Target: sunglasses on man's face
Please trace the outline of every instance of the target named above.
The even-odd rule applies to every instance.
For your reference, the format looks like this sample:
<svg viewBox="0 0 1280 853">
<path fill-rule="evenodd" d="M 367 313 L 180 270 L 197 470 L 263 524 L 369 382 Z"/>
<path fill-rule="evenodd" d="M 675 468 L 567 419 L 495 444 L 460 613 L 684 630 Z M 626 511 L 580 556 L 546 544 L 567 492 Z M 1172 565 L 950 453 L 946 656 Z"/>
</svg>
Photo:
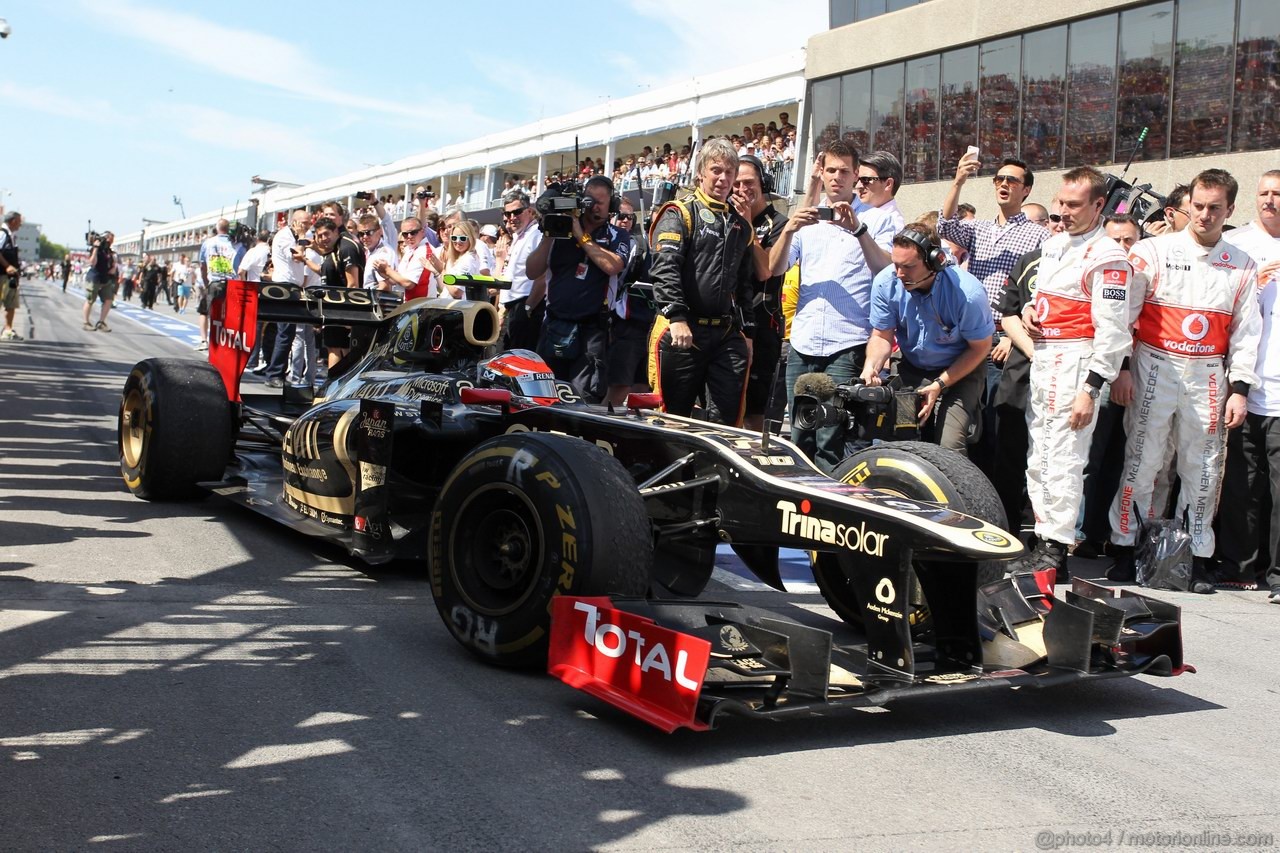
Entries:
<svg viewBox="0 0 1280 853">
<path fill-rule="evenodd" d="M 529 208 L 523 207 L 515 210 L 503 210 L 503 218 L 513 218 L 517 217 Z"/>
<path fill-rule="evenodd" d="M 619 221 L 634 221 L 636 216 L 632 213 L 619 213 L 614 216 Z"/>
<path fill-rule="evenodd" d="M 358 230 L 357 233 L 360 238 L 375 236 L 378 232 L 377 228 L 372 230 Z"/>
<path fill-rule="evenodd" d="M 417 229 L 406 229 L 401 231 L 400 234 L 403 237 L 411 237 L 420 233 L 423 229 L 419 228 Z"/>
<path fill-rule="evenodd" d="M 1051 223 L 1057 223 L 1061 222 L 1062 218 L 1059 214 L 1049 214 L 1048 218 Z"/>
<path fill-rule="evenodd" d="M 993 184 L 997 186 L 1001 185 L 1003 183 L 1007 183 L 1011 185 L 1020 185 L 1024 183 L 1023 179 L 1013 175 L 999 175 L 993 176 Z"/>
<path fill-rule="evenodd" d="M 865 187 L 875 182 L 885 180 L 881 177 L 877 176 L 860 176 L 854 182 Z"/>
</svg>

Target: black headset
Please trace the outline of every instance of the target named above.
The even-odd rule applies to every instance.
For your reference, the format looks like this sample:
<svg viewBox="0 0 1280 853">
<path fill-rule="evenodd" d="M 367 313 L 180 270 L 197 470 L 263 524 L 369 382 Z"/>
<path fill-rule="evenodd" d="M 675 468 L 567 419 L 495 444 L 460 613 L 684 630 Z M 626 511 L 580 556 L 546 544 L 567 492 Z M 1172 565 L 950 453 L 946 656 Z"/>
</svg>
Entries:
<svg viewBox="0 0 1280 853">
<path fill-rule="evenodd" d="M 621 196 L 616 192 L 615 187 L 612 181 L 608 176 L 602 175 L 594 175 L 586 180 L 583 186 L 585 190 L 593 186 L 602 186 L 607 188 L 610 194 L 608 213 L 615 216 L 620 210 Z"/>
<path fill-rule="evenodd" d="M 914 229 L 905 229 L 898 234 L 897 238 L 905 239 L 920 250 L 927 269 L 936 273 L 941 271 L 947 264 L 947 257 L 943 249 L 932 241 L 926 234 Z"/>
<path fill-rule="evenodd" d="M 740 155 L 738 159 L 740 163 L 746 163 L 753 166 L 756 170 L 760 180 L 762 192 L 767 195 L 774 194 L 775 190 L 773 175 L 766 170 L 761 160 L 754 155 Z"/>
</svg>

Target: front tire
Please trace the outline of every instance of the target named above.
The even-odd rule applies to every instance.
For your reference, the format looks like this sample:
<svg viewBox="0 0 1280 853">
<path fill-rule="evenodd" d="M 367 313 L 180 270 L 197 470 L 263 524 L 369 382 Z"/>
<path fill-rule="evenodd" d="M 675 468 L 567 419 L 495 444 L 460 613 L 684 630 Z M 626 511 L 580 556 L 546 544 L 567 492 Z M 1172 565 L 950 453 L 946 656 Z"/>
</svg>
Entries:
<svg viewBox="0 0 1280 853">
<path fill-rule="evenodd" d="M 441 491 L 432 519 L 429 550 L 432 591 L 438 611 L 452 634 L 463 646 L 491 663 L 512 666 L 546 666 L 552 598 L 558 595 L 644 595 L 648 589 L 653 557 L 651 526 L 636 485 L 616 459 L 594 446 L 574 437 L 526 432 L 496 437 L 480 444 L 458 464 Z"/>
<path fill-rule="evenodd" d="M 882 490 L 912 500 L 936 503 L 981 519 L 1003 529 L 1007 524 L 1003 505 L 991 483 L 979 469 L 963 455 L 928 442 L 894 442 L 877 445 L 847 457 L 834 470 L 832 477 L 841 482 Z M 828 604 L 846 624 L 861 625 L 863 608 L 846 573 L 832 554 L 818 554 L 812 562 L 815 581 Z M 1003 561 L 982 561 L 977 566 L 977 586 L 1001 579 L 1005 573 Z"/>
<path fill-rule="evenodd" d="M 232 451 L 232 411 L 222 378 L 210 364 L 186 359 L 147 359 L 135 365 L 125 383 L 118 418 L 118 444 L 122 476 L 133 495 L 146 500 L 179 500 L 199 495 L 198 482 L 222 479 Z"/>
</svg>

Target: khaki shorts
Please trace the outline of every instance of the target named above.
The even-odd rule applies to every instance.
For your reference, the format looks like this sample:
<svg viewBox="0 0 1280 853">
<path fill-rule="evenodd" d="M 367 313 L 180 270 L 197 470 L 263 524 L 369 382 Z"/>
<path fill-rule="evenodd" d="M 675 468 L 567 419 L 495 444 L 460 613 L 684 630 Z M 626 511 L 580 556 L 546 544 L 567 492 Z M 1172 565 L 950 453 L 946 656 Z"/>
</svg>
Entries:
<svg viewBox="0 0 1280 853">
<path fill-rule="evenodd" d="M 19 306 L 18 286 L 10 286 L 10 278 L 7 276 L 0 276 L 0 307 L 7 311 L 12 310 L 16 310 Z"/>
<path fill-rule="evenodd" d="M 97 298 L 104 302 L 114 298 L 118 287 L 118 278 L 110 277 L 103 281 L 97 281 L 96 277 L 91 277 L 86 281 L 85 290 L 87 302 L 93 303 Z"/>
</svg>

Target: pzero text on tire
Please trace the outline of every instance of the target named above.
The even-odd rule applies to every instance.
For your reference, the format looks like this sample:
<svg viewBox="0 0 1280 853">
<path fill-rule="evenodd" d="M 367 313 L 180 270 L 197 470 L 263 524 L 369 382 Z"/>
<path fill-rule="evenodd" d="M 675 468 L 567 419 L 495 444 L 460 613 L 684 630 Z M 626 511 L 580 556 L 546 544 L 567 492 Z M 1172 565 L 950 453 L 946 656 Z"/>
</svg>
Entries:
<svg viewBox="0 0 1280 853">
<path fill-rule="evenodd" d="M 133 495 L 148 500 L 173 500 L 197 496 L 199 482 L 221 479 L 230 458 L 232 443 L 232 411 L 221 377 L 210 364 L 187 359 L 147 359 L 136 364 L 126 380 L 118 417 L 118 444 L 122 476 Z"/>
<path fill-rule="evenodd" d="M 1005 528 L 1006 520 L 1003 506 L 993 486 L 976 466 L 962 455 L 928 442 L 894 442 L 879 444 L 848 457 L 831 474 L 838 481 L 887 491 L 908 499 L 934 502 Z M 820 554 L 813 564 L 815 580 L 828 604 L 845 621 L 855 625 L 862 623 L 862 609 L 844 571 L 840 568 L 834 555 Z M 1004 564 L 1000 562 L 981 562 L 977 566 L 978 586 L 999 579 L 1004 576 Z"/>
<path fill-rule="evenodd" d="M 652 563 L 652 530 L 636 485 L 618 461 L 593 445 L 570 436 L 525 432 L 486 440 L 461 461 L 444 484 L 432 516 L 429 553 L 432 592 L 438 610 L 450 632 L 465 647 L 490 662 L 515 666 L 545 666 L 551 603 L 554 595 L 643 595 L 647 591 Z"/>
</svg>

